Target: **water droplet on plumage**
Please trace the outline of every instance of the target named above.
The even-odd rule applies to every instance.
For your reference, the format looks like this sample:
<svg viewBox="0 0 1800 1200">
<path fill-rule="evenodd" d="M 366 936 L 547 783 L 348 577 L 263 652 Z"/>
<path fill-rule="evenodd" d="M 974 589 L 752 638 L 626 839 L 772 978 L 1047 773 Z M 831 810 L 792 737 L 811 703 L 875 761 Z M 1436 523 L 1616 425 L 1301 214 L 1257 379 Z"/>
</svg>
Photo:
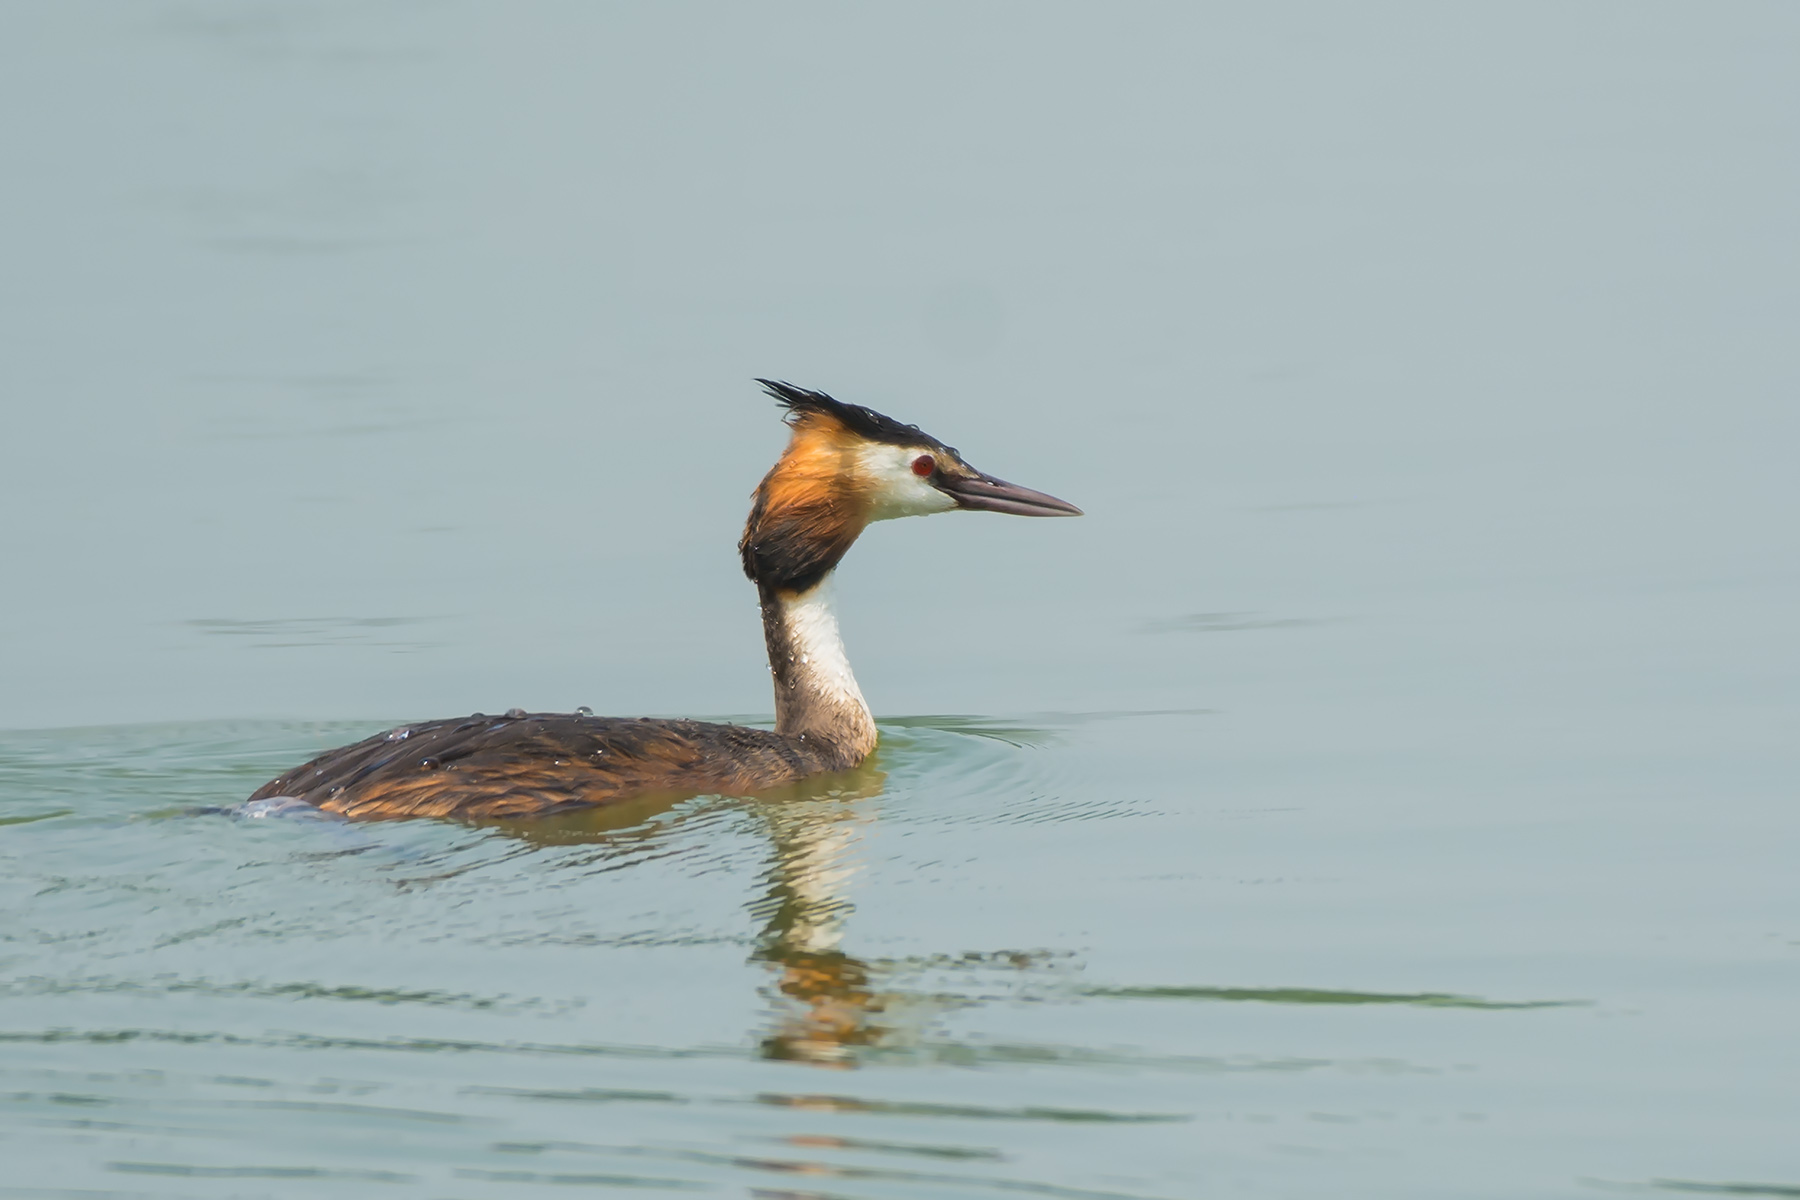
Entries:
<svg viewBox="0 0 1800 1200">
<path fill-rule="evenodd" d="M 392 742 L 404 740 L 409 737 L 412 731 L 410 727 L 403 726 L 390 731 L 386 735 L 386 740 Z"/>
<path fill-rule="evenodd" d="M 510 719 L 519 719 L 527 716 L 526 709 L 515 707 L 507 710 L 505 716 Z"/>
<path fill-rule="evenodd" d="M 589 717 L 593 716 L 593 708 L 584 705 L 576 707 L 575 714 L 582 717 Z"/>
<path fill-rule="evenodd" d="M 439 761 L 436 757 L 429 756 L 422 758 L 419 762 L 419 766 L 423 769 L 436 769 L 439 765 Z"/>
</svg>

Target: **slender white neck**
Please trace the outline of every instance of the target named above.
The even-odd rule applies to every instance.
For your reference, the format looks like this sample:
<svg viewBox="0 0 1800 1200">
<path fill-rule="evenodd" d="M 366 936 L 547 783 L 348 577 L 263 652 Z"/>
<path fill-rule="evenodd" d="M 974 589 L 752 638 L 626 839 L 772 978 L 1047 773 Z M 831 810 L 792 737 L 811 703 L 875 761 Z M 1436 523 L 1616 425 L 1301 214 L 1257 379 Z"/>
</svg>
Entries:
<svg viewBox="0 0 1800 1200">
<path fill-rule="evenodd" d="M 873 748 L 876 740 L 875 724 L 848 662 L 831 602 L 831 576 L 829 572 L 816 586 L 802 593 L 777 593 L 764 599 L 765 632 L 775 684 L 778 731 L 811 743 L 818 752 L 844 767 L 856 764 Z"/>
<path fill-rule="evenodd" d="M 788 634 L 790 654 L 797 655 L 797 674 L 821 698 L 868 710 L 849 664 L 832 603 L 832 576 L 828 574 L 810 591 L 780 598 L 782 618 Z"/>
</svg>

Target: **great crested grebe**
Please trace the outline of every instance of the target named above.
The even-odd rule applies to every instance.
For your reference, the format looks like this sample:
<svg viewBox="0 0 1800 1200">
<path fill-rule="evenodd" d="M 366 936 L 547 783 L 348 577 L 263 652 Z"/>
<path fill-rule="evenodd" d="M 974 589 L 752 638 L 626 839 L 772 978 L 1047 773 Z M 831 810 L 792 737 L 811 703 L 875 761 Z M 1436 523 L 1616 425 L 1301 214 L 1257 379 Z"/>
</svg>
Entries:
<svg viewBox="0 0 1800 1200">
<path fill-rule="evenodd" d="M 776 704 L 775 731 L 681 719 L 621 718 L 511 711 L 502 716 L 476 715 L 403 726 L 328 752 L 264 784 L 249 800 L 294 800 L 351 818 L 516 817 L 617 802 L 650 793 L 743 794 L 858 765 L 876 746 L 877 728 L 848 664 L 828 595 L 831 572 L 870 521 L 964 509 L 1032 516 L 1075 516 L 1082 510 L 1054 497 L 993 478 L 970 467 L 952 446 L 872 410 L 781 382 L 757 380 L 786 410 L 792 436 L 782 456 L 757 487 L 739 549 L 745 572 L 758 589 Z"/>
</svg>

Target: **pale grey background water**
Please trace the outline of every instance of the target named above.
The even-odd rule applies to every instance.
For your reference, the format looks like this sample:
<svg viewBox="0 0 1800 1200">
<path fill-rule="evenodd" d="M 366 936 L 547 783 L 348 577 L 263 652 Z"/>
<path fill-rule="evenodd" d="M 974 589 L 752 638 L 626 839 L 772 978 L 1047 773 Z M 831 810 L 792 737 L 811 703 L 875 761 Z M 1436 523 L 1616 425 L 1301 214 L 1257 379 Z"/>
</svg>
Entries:
<svg viewBox="0 0 1800 1200">
<path fill-rule="evenodd" d="M 190 3 L 0 5 L 0 729 L 0 821 L 6 868 L 0 995 L 3 1188 L 159 1194 L 311 1194 L 334 1180 L 457 1196 L 629 1176 L 837 1196 L 991 1194 L 1032 1184 L 1134 1195 L 1564 1195 L 1619 1188 L 1800 1188 L 1800 901 L 1795 892 L 1800 362 L 1800 9 L 1785 5 L 730 8 Z M 845 636 L 877 714 L 973 714 L 886 727 L 880 779 L 859 799 L 699 810 L 633 838 L 548 844 L 433 825 L 345 833 L 157 814 L 231 801 L 304 754 L 395 720 L 522 706 L 722 716 L 769 710 L 754 603 L 731 552 L 749 492 L 782 440 L 751 375 L 781 375 L 920 423 L 986 469 L 1083 504 L 1081 522 L 948 518 L 875 528 L 841 572 Z M 773 1019 L 770 897 L 838 860 L 856 908 L 844 944 L 908 1013 L 837 1073 L 760 1057 Z M 839 1175 L 755 1165 L 767 1139 L 829 1138 Z M 1437 993 L 1561 1008 L 1443 1007 Z M 1167 1120 L 1046 1122 L 1038 1109 Z"/>
</svg>

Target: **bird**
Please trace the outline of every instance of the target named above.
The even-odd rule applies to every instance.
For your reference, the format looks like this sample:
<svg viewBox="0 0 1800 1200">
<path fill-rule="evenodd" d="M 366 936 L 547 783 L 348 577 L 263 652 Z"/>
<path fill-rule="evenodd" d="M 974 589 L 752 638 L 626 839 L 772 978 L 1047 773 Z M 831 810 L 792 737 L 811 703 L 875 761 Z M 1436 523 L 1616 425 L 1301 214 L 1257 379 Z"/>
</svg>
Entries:
<svg viewBox="0 0 1800 1200">
<path fill-rule="evenodd" d="M 983 474 L 943 441 L 873 410 L 779 380 L 756 380 L 780 406 L 791 434 L 782 455 L 758 484 L 738 548 L 743 570 L 757 591 L 775 697 L 774 729 L 683 719 L 605 717 L 581 708 L 573 713 L 510 711 L 404 724 L 320 755 L 264 784 L 248 798 L 361 820 L 432 817 L 471 820 L 505 820 L 607 805 L 652 795 L 744 795 L 859 765 L 877 745 L 877 727 L 847 660 L 831 600 L 832 574 L 863 530 L 876 521 L 962 510 L 1040 517 L 1083 515 L 1072 503 Z"/>
</svg>

